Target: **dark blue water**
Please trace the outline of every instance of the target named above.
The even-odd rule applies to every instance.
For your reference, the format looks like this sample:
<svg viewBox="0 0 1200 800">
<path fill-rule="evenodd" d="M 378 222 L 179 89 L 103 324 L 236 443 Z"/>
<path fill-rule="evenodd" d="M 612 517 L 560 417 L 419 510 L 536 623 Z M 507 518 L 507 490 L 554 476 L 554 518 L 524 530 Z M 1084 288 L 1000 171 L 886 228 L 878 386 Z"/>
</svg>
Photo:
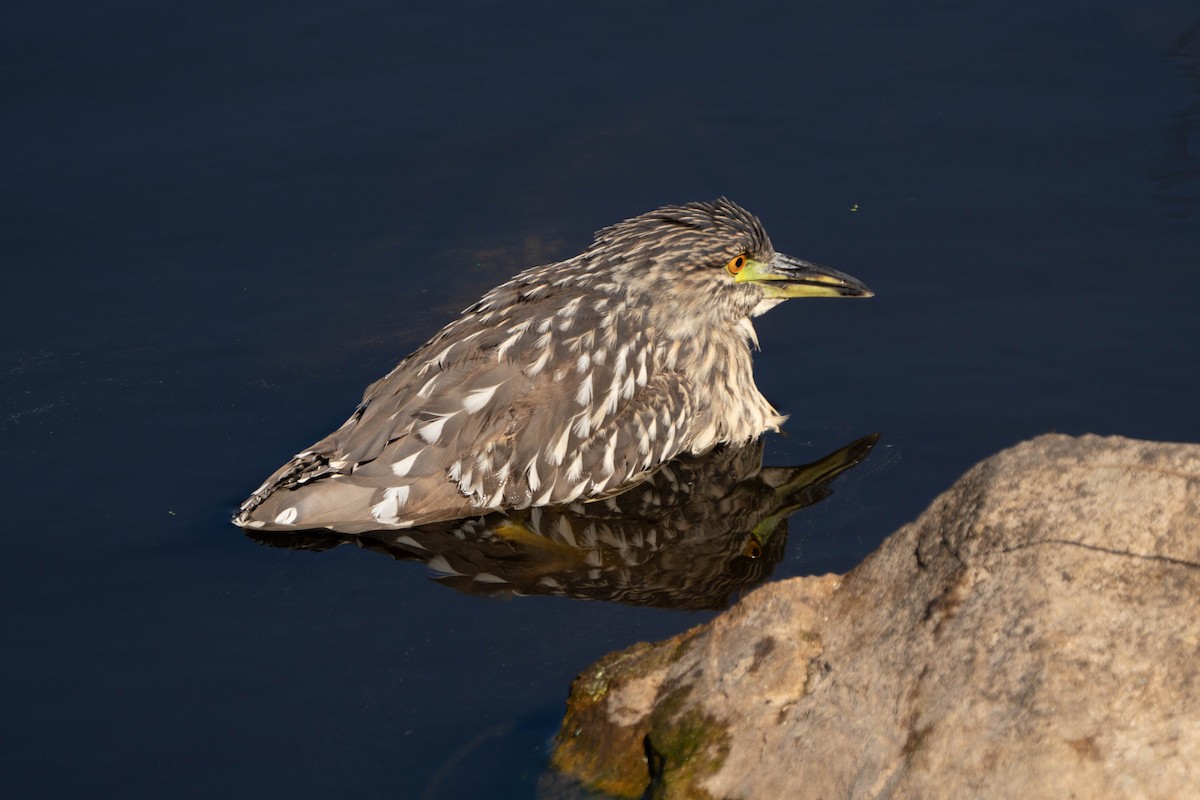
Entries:
<svg viewBox="0 0 1200 800">
<path fill-rule="evenodd" d="M 424 568 L 344 547 L 320 554 L 259 547 L 227 523 L 235 505 L 283 460 L 339 424 L 371 382 L 493 284 L 526 265 L 577 253 L 597 228 L 662 204 L 729 195 L 761 216 L 778 249 L 845 269 L 877 291 L 871 302 L 793 301 L 760 320 L 759 386 L 792 420 L 766 447 L 768 464 L 803 464 L 871 431 L 884 437 L 868 461 L 838 480 L 833 497 L 796 515 L 776 577 L 848 569 L 971 465 L 996 450 L 1047 430 L 1200 441 L 1200 18 L 1193 2 L 976 4 L 814 3 L 426 4 L 342 3 L 8 3 L 0 14 L 0 254 L 4 268 L 0 390 L 5 547 L 0 569 L 0 787 L 15 796 L 533 797 L 571 677 L 605 652 L 702 623 L 709 615 L 540 597 L 503 601 L 467 596 L 427 580 Z"/>
</svg>

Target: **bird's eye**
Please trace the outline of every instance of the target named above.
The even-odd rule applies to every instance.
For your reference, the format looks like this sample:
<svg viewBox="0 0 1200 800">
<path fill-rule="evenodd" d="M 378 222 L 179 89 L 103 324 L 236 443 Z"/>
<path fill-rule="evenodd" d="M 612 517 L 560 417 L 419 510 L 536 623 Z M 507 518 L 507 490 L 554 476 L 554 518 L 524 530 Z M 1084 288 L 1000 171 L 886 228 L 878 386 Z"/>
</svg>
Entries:
<svg viewBox="0 0 1200 800">
<path fill-rule="evenodd" d="M 730 274 L 735 275 L 739 274 L 745 267 L 747 259 L 744 254 L 736 257 L 727 262 L 726 267 L 727 270 Z"/>
</svg>

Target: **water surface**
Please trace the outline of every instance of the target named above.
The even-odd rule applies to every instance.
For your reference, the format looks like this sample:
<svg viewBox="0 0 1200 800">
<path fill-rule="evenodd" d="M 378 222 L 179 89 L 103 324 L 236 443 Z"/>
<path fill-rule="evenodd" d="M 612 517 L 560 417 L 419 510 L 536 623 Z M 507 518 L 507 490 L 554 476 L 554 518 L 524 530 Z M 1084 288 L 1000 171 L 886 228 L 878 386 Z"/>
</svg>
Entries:
<svg viewBox="0 0 1200 800">
<path fill-rule="evenodd" d="M 504 600 L 465 595 L 428 580 L 423 568 L 341 546 L 323 554 L 259 547 L 227 523 L 236 504 L 285 458 L 341 423 L 366 386 L 496 282 L 524 266 L 577 253 L 597 228 L 665 203 L 728 195 L 760 215 L 779 250 L 845 269 L 877 291 L 871 302 L 793 301 L 760 320 L 757 372 L 761 390 L 792 419 L 764 448 L 768 465 L 806 464 L 869 432 L 883 435 L 870 459 L 837 480 L 834 496 L 795 515 L 775 577 L 847 570 L 980 458 L 1047 430 L 1197 442 L 1200 387 L 1200 133 L 1200 34 L 1193 4 L 1056 1 L 1003 6 L 840 4 L 454 4 L 415 10 L 384 3 L 8 3 L 0 23 L 5 115 L 0 131 L 0 248 L 6 268 L 0 384 L 8 544 L 1 564 L 0 781 L 16 796 L 533 797 L 571 677 L 606 652 L 700 624 L 711 615 L 542 596 Z"/>
</svg>

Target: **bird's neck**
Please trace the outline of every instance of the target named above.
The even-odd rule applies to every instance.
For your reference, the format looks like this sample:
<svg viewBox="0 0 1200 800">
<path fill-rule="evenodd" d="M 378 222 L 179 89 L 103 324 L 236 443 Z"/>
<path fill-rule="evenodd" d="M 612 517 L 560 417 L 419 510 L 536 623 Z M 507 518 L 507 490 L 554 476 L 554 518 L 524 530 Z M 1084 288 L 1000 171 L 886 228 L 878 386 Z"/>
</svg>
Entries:
<svg viewBox="0 0 1200 800">
<path fill-rule="evenodd" d="M 656 348 L 659 367 L 680 370 L 697 389 L 698 394 L 711 398 L 694 416 L 689 437 L 689 449 L 694 452 L 703 452 L 720 443 L 746 444 L 768 430 L 777 430 L 784 419 L 761 394 L 753 380 L 751 347 L 757 347 L 757 336 L 749 318 L 743 318 L 715 326 L 694 326 L 678 325 L 659 340 Z"/>
</svg>

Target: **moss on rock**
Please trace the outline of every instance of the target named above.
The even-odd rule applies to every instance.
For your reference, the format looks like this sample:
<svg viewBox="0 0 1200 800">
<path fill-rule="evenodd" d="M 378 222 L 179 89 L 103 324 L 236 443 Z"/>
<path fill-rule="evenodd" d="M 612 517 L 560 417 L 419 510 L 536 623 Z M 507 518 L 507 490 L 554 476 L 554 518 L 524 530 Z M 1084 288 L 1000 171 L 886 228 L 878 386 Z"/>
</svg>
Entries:
<svg viewBox="0 0 1200 800">
<path fill-rule="evenodd" d="M 668 702 L 665 707 L 660 699 L 661 685 L 668 667 L 686 654 L 698 632 L 698 627 L 657 644 L 639 643 L 603 658 L 577 677 L 570 690 L 564 722 L 557 736 L 551 760 L 555 769 L 574 776 L 590 787 L 615 796 L 635 798 L 644 796 L 652 774 L 647 764 L 647 735 L 653 743 L 654 752 L 664 755 L 668 771 L 676 768 L 681 754 L 690 754 L 705 725 L 685 714 L 676 719 L 679 703 Z M 638 681 L 644 703 L 617 705 L 609 701 L 616 689 L 625 690 Z M 689 755 L 683 760 L 690 764 L 699 763 Z"/>
<path fill-rule="evenodd" d="M 691 688 L 683 685 L 667 693 L 656 706 L 650 720 L 650 730 L 645 739 L 645 747 L 651 780 L 649 796 L 655 800 L 711 800 L 711 795 L 700 786 L 703 780 L 719 769 L 729 752 L 729 736 L 725 727 L 712 717 L 687 704 Z"/>
</svg>

